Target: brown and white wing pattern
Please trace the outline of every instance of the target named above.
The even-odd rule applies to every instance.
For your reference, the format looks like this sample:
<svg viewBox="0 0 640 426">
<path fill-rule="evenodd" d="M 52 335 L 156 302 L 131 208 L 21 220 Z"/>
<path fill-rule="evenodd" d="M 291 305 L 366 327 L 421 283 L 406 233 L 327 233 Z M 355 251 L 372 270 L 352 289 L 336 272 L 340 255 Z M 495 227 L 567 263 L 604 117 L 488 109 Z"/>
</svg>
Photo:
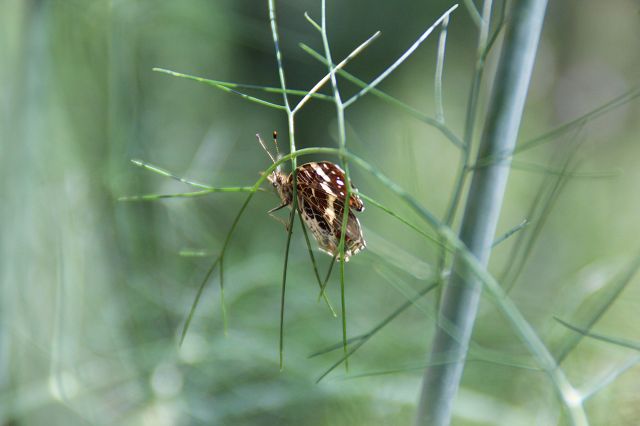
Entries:
<svg viewBox="0 0 640 426">
<path fill-rule="evenodd" d="M 341 235 L 343 214 L 345 206 L 346 192 L 344 172 L 335 164 L 328 162 L 311 162 L 297 167 L 297 187 L 299 208 L 304 222 L 311 231 L 318 242 L 320 249 L 333 257 L 337 254 Z M 363 237 L 360 224 L 353 211 L 364 211 L 364 204 L 358 195 L 352 192 L 348 204 L 348 215 L 345 239 L 345 261 L 355 254 L 365 248 L 366 243 Z"/>
</svg>

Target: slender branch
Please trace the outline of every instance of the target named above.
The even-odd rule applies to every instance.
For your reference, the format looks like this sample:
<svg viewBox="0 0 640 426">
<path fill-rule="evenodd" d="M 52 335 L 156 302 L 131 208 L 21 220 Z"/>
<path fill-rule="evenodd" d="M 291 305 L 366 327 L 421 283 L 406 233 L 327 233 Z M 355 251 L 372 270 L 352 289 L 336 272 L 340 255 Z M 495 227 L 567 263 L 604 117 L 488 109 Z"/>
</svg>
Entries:
<svg viewBox="0 0 640 426">
<path fill-rule="evenodd" d="M 415 118 L 437 129 L 451 142 L 459 148 L 463 148 L 465 143 L 448 127 L 436 119 L 425 114 L 390 95 L 376 88 L 371 88 L 371 94 L 401 109 Z M 362 88 L 367 87 L 367 83 L 342 69 L 338 69 L 338 74 L 354 84 Z M 301 49 L 320 62 L 327 64 L 326 60 L 317 52 L 305 44 L 300 44 Z"/>
<path fill-rule="evenodd" d="M 467 10 L 475 25 L 479 28 L 483 25 L 483 19 L 472 0 L 464 0 L 464 3 Z"/>
<path fill-rule="evenodd" d="M 470 156 L 475 126 L 475 121 L 478 110 L 480 89 L 484 71 L 485 62 L 482 56 L 487 49 L 486 45 L 488 32 L 490 24 L 491 6 L 492 0 L 486 0 L 483 9 L 483 15 L 479 20 L 479 33 L 477 47 L 477 58 L 467 105 L 463 147 L 450 202 L 449 202 L 445 216 L 445 225 L 451 226 L 456 216 L 469 173 L 468 165 L 470 160 Z M 442 272 L 446 266 L 447 258 L 445 251 L 440 250 L 437 265 L 438 275 L 442 277 Z"/>
<path fill-rule="evenodd" d="M 284 317 L 285 295 L 288 261 L 290 250 L 290 243 L 293 230 L 293 225 L 295 218 L 295 213 L 298 207 L 297 186 L 297 157 L 290 156 L 292 175 L 292 213 L 291 211 L 285 254 L 282 285 L 281 298 L 280 328 L 279 349 L 279 363 L 281 371 L 284 366 Z M 287 116 L 289 134 L 290 152 L 292 154 L 296 152 L 294 114 L 291 109 L 288 97 L 284 70 L 282 60 L 282 55 L 279 44 L 279 39 L 276 16 L 275 0 L 268 0 L 269 16 L 277 63 L 278 72 L 281 85 L 285 109 Z"/>
<path fill-rule="evenodd" d="M 251 187 L 223 187 L 219 188 L 214 188 L 197 191 L 183 193 L 165 194 L 151 194 L 127 196 L 118 197 L 118 201 L 155 201 L 160 199 L 175 198 L 195 198 L 205 196 L 210 194 L 223 192 L 227 193 L 232 192 L 236 193 L 243 192 L 253 192 L 256 190 Z"/>
<path fill-rule="evenodd" d="M 379 30 L 350 53 L 346 58 L 333 68 L 333 75 L 338 70 L 342 69 L 346 65 L 382 34 Z M 291 112 L 294 114 L 301 109 L 308 100 L 312 96 L 327 82 L 331 79 L 332 73 L 330 72 L 322 78 L 294 108 Z M 334 97 L 329 97 L 329 100 L 333 101 Z"/>
<path fill-rule="evenodd" d="M 345 107 L 342 101 L 336 78 L 336 70 L 333 64 L 327 33 L 326 16 L 326 0 L 322 0 L 321 5 L 321 33 L 326 60 L 332 85 L 334 99 L 336 108 L 336 112 L 338 127 L 338 136 L 340 157 L 345 173 L 345 200 L 343 211 L 341 228 L 340 233 L 340 239 L 338 247 L 340 266 L 340 278 L 342 323 L 344 360 L 346 372 L 348 369 L 348 356 L 347 327 L 346 310 L 345 287 L 344 273 L 345 265 L 345 248 L 347 225 L 349 211 L 348 204 L 352 190 L 351 185 L 349 166 L 347 158 L 344 154 L 346 151 L 346 132 L 344 112 Z"/>
<path fill-rule="evenodd" d="M 513 235 L 526 227 L 531 222 L 527 219 L 524 219 L 522 222 L 509 230 L 501 236 L 495 239 L 493 243 L 492 242 L 492 247 L 495 247 L 503 242 L 509 238 Z"/>
<path fill-rule="evenodd" d="M 240 87 L 240 85 L 232 85 L 227 83 L 219 82 L 213 80 L 209 80 L 176 72 L 160 68 L 155 68 L 152 70 L 178 77 L 185 78 L 208 84 L 221 90 L 241 97 L 246 100 L 257 103 L 261 105 L 277 109 L 284 110 L 285 108 L 283 105 L 275 104 L 264 100 L 238 91 L 231 87 Z"/>
<path fill-rule="evenodd" d="M 423 33 L 410 48 L 406 51 L 390 66 L 367 86 L 344 103 L 344 108 L 347 108 L 381 82 L 389 75 L 413 53 L 421 44 L 435 29 L 442 22 L 449 17 L 452 12 L 459 6 L 456 4 L 450 8 Z"/>
<path fill-rule="evenodd" d="M 195 81 L 218 88 L 221 86 L 233 89 L 236 88 L 242 88 L 262 91 L 269 93 L 283 93 L 282 89 L 278 87 L 274 87 L 252 84 L 228 82 L 224 81 L 209 79 L 178 72 L 166 69 L 155 67 L 152 71 L 163 73 L 177 77 L 188 79 Z M 285 93 L 300 96 L 305 96 L 309 93 L 305 90 L 287 89 Z M 332 97 L 324 94 L 314 93 L 312 97 L 328 101 L 333 101 Z"/>
<path fill-rule="evenodd" d="M 182 183 L 198 188 L 205 190 L 210 190 L 215 189 L 208 185 L 196 182 L 192 180 L 178 176 L 160 167 L 150 164 L 138 159 L 132 159 L 131 162 L 135 165 L 163 176 L 169 177 Z"/>
<path fill-rule="evenodd" d="M 447 31 L 449 22 L 449 15 L 442 21 L 442 27 L 439 39 L 436 66 L 434 89 L 434 93 L 436 108 L 436 118 L 440 123 L 445 123 L 443 100 L 443 94 L 442 81 L 444 65 L 446 46 Z"/>
</svg>

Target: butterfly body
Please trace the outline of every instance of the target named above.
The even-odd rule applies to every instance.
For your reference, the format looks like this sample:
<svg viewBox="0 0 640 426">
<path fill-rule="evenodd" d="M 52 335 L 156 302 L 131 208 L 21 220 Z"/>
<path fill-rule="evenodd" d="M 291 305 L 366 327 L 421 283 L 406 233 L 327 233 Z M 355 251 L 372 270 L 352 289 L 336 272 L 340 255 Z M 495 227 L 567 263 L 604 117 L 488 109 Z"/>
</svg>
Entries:
<svg viewBox="0 0 640 426">
<path fill-rule="evenodd" d="M 306 163 L 296 168 L 297 193 L 298 209 L 305 224 L 311 231 L 318 243 L 320 249 L 332 256 L 338 257 L 345 205 L 348 210 L 345 240 L 345 261 L 355 254 L 364 249 L 366 245 L 360 224 L 354 213 L 364 211 L 364 204 L 352 187 L 348 203 L 345 202 L 347 192 L 345 175 L 343 170 L 335 164 L 327 161 Z M 267 177 L 269 181 L 275 188 L 282 201 L 282 206 L 291 206 L 293 198 L 293 174 L 286 174 L 278 170 L 273 172 Z"/>
</svg>

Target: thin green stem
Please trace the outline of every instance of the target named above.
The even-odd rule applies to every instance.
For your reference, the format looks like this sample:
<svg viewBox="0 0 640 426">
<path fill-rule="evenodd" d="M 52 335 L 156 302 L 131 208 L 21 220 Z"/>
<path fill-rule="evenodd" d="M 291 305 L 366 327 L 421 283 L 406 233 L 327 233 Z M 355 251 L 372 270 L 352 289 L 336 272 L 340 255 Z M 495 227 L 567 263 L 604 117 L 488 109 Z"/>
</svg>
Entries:
<svg viewBox="0 0 640 426">
<path fill-rule="evenodd" d="M 204 78 L 157 67 L 152 69 L 153 71 L 159 72 L 178 77 L 192 80 L 218 88 L 221 86 L 232 89 L 237 88 L 258 90 L 269 93 L 275 93 L 282 94 L 283 92 L 282 88 L 250 84 L 229 82 Z M 287 89 L 285 93 L 298 96 L 305 96 L 309 93 L 305 90 Z M 332 101 L 332 97 L 324 94 L 316 93 L 311 97 L 328 101 Z"/>
<path fill-rule="evenodd" d="M 345 246 L 348 216 L 349 214 L 349 200 L 352 192 L 348 160 L 343 154 L 346 150 L 346 132 L 344 114 L 345 107 L 342 102 L 341 97 L 336 78 L 336 71 L 334 67 L 327 35 L 326 16 L 326 0 L 322 0 L 321 5 L 321 33 L 323 45 L 333 91 L 334 100 L 335 100 L 338 129 L 339 151 L 345 174 L 345 200 L 343 209 L 340 235 L 340 239 L 338 247 L 340 264 L 340 277 L 342 320 L 343 346 L 345 357 L 345 368 L 348 372 L 348 357 L 347 324 L 344 273 L 345 255 Z"/>
<path fill-rule="evenodd" d="M 475 5 L 473 1 L 474 0 L 464 0 L 464 3 L 467 10 L 475 25 L 479 28 L 481 28 L 483 24 L 483 19 Z"/>
<path fill-rule="evenodd" d="M 199 183 L 195 181 L 178 176 L 162 168 L 145 162 L 141 160 L 136 159 L 132 159 L 131 162 L 135 165 L 163 176 L 168 177 L 191 186 L 202 189 L 207 190 L 211 190 L 215 188 L 205 184 Z"/>
<path fill-rule="evenodd" d="M 484 53 L 486 50 L 486 44 L 487 36 L 490 24 L 491 12 L 491 0 L 485 0 L 483 8 L 483 14 L 479 21 L 479 34 L 477 48 L 477 56 L 471 88 L 469 94 L 465 124 L 464 137 L 464 145 L 452 192 L 452 196 L 447 208 L 444 224 L 451 227 L 456 216 L 467 179 L 469 170 L 468 167 L 473 139 L 476 118 L 478 111 L 478 105 L 480 89 L 484 70 Z M 446 253 L 441 250 L 439 254 L 437 266 L 440 276 L 444 269 L 447 261 Z"/>
<path fill-rule="evenodd" d="M 640 269 L 640 252 L 632 260 L 621 275 L 603 290 L 602 298 L 589 311 L 588 318 L 580 328 L 586 333 L 589 333 L 591 329 L 605 314 L 608 310 L 619 297 L 623 291 L 637 274 Z M 558 364 L 561 364 L 582 339 L 582 335 L 578 335 L 564 340 L 563 345 L 556 356 Z"/>
<path fill-rule="evenodd" d="M 284 107 L 289 114 L 291 111 L 287 94 L 287 90 L 283 65 L 282 62 L 282 54 L 279 45 L 279 37 L 277 28 L 275 0 L 268 0 L 269 15 L 271 31 L 274 44 L 278 73 L 282 91 L 284 103 Z"/>
<path fill-rule="evenodd" d="M 640 342 L 632 340 L 617 337 L 613 337 L 606 335 L 598 333 L 593 332 L 588 329 L 578 327 L 567 322 L 557 317 L 553 318 L 564 326 L 583 336 L 586 336 L 598 340 L 634 350 L 640 351 Z"/>
<path fill-rule="evenodd" d="M 349 339 L 349 341 L 357 341 L 357 343 L 350 348 L 349 352 L 345 354 L 319 376 L 315 383 L 319 382 L 341 364 L 347 361 L 349 357 L 381 330 L 389 324 L 418 300 L 437 287 L 437 282 L 432 282 L 419 291 L 414 297 L 404 302 L 391 313 L 365 334 Z M 333 346 L 322 350 L 310 356 L 311 357 L 317 356 L 331 351 L 335 349 L 335 346 Z"/>
<path fill-rule="evenodd" d="M 436 109 L 436 120 L 444 124 L 445 122 L 443 99 L 443 92 L 442 81 L 445 56 L 447 32 L 449 20 L 449 15 L 442 22 L 441 32 L 438 43 L 434 88 L 434 94 Z"/>
<path fill-rule="evenodd" d="M 489 38 L 487 42 L 486 46 L 481 56 L 482 60 L 486 60 L 486 58 L 497 40 L 499 35 L 503 29 L 505 20 L 507 0 L 503 0 L 500 9 L 498 13 L 498 17 L 493 34 Z"/>
<path fill-rule="evenodd" d="M 332 259 L 327 270 L 324 281 L 322 283 L 321 288 L 321 292 L 319 296 L 319 299 L 321 295 L 325 293 L 326 287 L 331 276 L 332 271 L 334 266 L 336 262 L 337 257 L 339 253 L 335 253 Z"/>
<path fill-rule="evenodd" d="M 255 190 L 248 195 L 236 216 L 228 232 L 223 245 L 220 256 L 220 278 L 221 306 L 223 317 L 224 329 L 225 335 L 227 332 L 228 321 L 226 313 L 226 307 L 224 295 L 224 257 L 230 241 L 242 215 L 249 204 L 255 193 Z M 208 281 L 209 276 L 205 276 L 202 286 Z M 213 265 L 211 269 L 215 268 Z"/>
<path fill-rule="evenodd" d="M 622 174 L 622 170 L 604 171 L 578 172 L 570 172 L 559 169 L 553 169 L 544 165 L 526 162 L 518 160 L 512 160 L 512 168 L 515 170 L 519 170 L 527 172 L 538 173 L 548 175 L 552 175 L 571 178 L 584 179 L 607 179 L 619 177 Z"/>
<path fill-rule="evenodd" d="M 394 211 L 380 203 L 374 199 L 364 194 L 359 192 L 359 196 L 365 200 L 369 203 L 379 208 L 391 216 L 395 218 L 417 232 L 424 237 L 445 249 L 447 248 L 442 244 L 441 240 L 436 237 L 429 234 L 414 224 L 405 219 L 398 214 Z"/>
<path fill-rule="evenodd" d="M 209 269 L 206 274 L 199 287 L 188 314 L 184 325 L 182 329 L 179 342 L 179 346 L 182 346 L 193 317 L 195 313 L 195 310 L 199 302 L 204 289 L 211 275 L 215 269 L 221 258 L 217 257 L 214 262 L 210 265 Z"/>
<path fill-rule="evenodd" d="M 312 19 L 308 13 L 309 12 L 305 12 L 304 15 L 305 19 L 320 33 L 322 33 L 322 29 L 320 25 L 314 20 Z"/>
<path fill-rule="evenodd" d="M 426 115 L 414 108 L 386 93 L 376 88 L 372 88 L 370 91 L 371 94 L 400 109 L 417 119 L 437 129 L 452 143 L 459 148 L 465 146 L 463 142 L 451 129 L 434 118 Z M 337 70 L 338 74 L 359 87 L 363 88 L 367 87 L 367 83 L 344 70 Z M 317 52 L 305 44 L 301 43 L 300 48 L 315 59 L 327 65 L 326 59 Z"/>
<path fill-rule="evenodd" d="M 284 351 L 284 329 L 285 297 L 286 285 L 288 266 L 289 252 L 293 227 L 295 220 L 295 209 L 292 209 L 291 211 L 287 237 L 283 270 L 283 274 L 281 291 L 280 318 L 279 341 L 279 362 L 280 370 L 282 371 L 284 366 L 283 359 Z"/>
<path fill-rule="evenodd" d="M 519 153 L 533 148 L 539 145 L 549 141 L 577 127 L 581 127 L 587 122 L 599 117 L 639 97 L 640 97 L 640 87 L 636 86 L 585 114 L 573 120 L 563 124 L 541 135 L 522 143 L 515 149 L 514 153 Z"/>
<path fill-rule="evenodd" d="M 346 58 L 333 68 L 334 76 L 336 71 L 341 69 L 345 66 L 382 34 L 379 30 L 352 51 Z M 294 114 L 302 108 L 313 94 L 323 86 L 327 82 L 331 79 L 331 72 L 330 72 L 322 78 L 294 108 L 292 112 Z M 334 97 L 327 97 L 333 101 Z"/>
<path fill-rule="evenodd" d="M 279 37 L 277 27 L 275 0 L 268 0 L 269 16 L 277 63 L 278 73 L 281 85 L 288 125 L 290 146 L 290 155 L 296 153 L 294 114 L 291 109 L 287 94 L 287 90 L 284 70 L 282 62 L 282 55 L 279 44 Z M 288 261 L 290 251 L 290 243 L 295 215 L 298 206 L 297 187 L 297 170 L 296 157 L 291 155 L 290 159 L 291 163 L 293 192 L 292 197 L 292 209 L 287 242 L 285 253 L 282 289 L 280 325 L 280 369 L 283 369 L 284 314 L 285 293 Z"/>
<path fill-rule="evenodd" d="M 427 29 L 414 43 L 410 48 L 406 51 L 390 66 L 364 88 L 344 103 L 344 108 L 347 108 L 367 93 L 381 82 L 387 77 L 412 54 L 421 44 L 434 30 L 442 22 L 459 6 L 456 4 L 450 8 Z"/>
<path fill-rule="evenodd" d="M 634 356 L 623 365 L 610 372 L 607 376 L 589 390 L 583 392 L 583 399 L 587 401 L 594 396 L 600 391 L 604 389 L 619 377 L 630 369 L 637 366 L 640 362 L 640 356 Z"/>
<path fill-rule="evenodd" d="M 495 239 L 493 243 L 492 242 L 492 247 L 495 247 L 503 242 L 512 236 L 516 233 L 523 229 L 528 225 L 531 224 L 529 220 L 525 219 L 519 224 L 509 230 L 501 236 Z"/>
<path fill-rule="evenodd" d="M 547 174 L 532 202 L 527 215 L 534 223 L 532 229 L 526 233 L 520 234 L 513 247 L 505 268 L 501 276 L 500 281 L 507 292 L 511 291 L 525 267 L 527 260 L 531 258 L 530 254 L 534 248 L 537 241 L 554 205 L 569 181 L 567 177 L 572 174 L 571 170 L 577 166 L 573 166 L 573 159 L 580 143 L 576 134 L 576 139 L 570 142 L 567 152 L 562 159 L 563 163 L 558 174 Z"/>
<path fill-rule="evenodd" d="M 214 193 L 227 193 L 231 192 L 235 193 L 244 192 L 254 192 L 255 190 L 251 187 L 222 187 L 218 188 L 212 188 L 204 190 L 184 193 L 166 194 L 150 194 L 118 197 L 118 201 L 153 201 L 170 198 L 195 198 L 205 196 Z"/>
<path fill-rule="evenodd" d="M 285 109 L 285 106 L 277 104 L 272 103 L 246 94 L 233 89 L 228 85 L 218 84 L 212 80 L 205 79 L 171 71 L 159 68 L 154 68 L 154 71 L 160 72 L 178 77 L 185 78 L 197 81 L 208 84 L 221 90 L 230 93 L 237 95 L 246 100 L 265 106 L 276 109 L 283 110 Z"/>
</svg>

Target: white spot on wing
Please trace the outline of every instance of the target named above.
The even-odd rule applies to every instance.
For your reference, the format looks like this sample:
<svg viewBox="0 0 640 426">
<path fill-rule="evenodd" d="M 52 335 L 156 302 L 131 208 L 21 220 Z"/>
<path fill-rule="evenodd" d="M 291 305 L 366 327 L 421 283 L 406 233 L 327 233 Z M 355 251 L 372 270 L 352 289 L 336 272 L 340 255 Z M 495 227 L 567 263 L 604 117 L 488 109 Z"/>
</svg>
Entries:
<svg viewBox="0 0 640 426">
<path fill-rule="evenodd" d="M 322 177 L 322 179 L 326 181 L 326 182 L 330 182 L 331 179 L 329 177 L 322 169 L 323 168 L 316 166 L 318 165 L 314 165 L 314 170 L 318 175 Z M 326 166 L 326 164 L 323 164 L 323 166 Z"/>
<path fill-rule="evenodd" d="M 335 199 L 335 197 L 333 196 L 329 196 L 327 202 L 328 205 L 324 213 L 326 217 L 326 221 L 330 224 L 333 223 L 333 222 L 336 217 L 335 211 L 333 207 Z"/>
<path fill-rule="evenodd" d="M 320 185 L 321 187 L 327 194 L 334 195 L 334 194 L 331 188 L 324 182 L 323 181 Z"/>
</svg>

